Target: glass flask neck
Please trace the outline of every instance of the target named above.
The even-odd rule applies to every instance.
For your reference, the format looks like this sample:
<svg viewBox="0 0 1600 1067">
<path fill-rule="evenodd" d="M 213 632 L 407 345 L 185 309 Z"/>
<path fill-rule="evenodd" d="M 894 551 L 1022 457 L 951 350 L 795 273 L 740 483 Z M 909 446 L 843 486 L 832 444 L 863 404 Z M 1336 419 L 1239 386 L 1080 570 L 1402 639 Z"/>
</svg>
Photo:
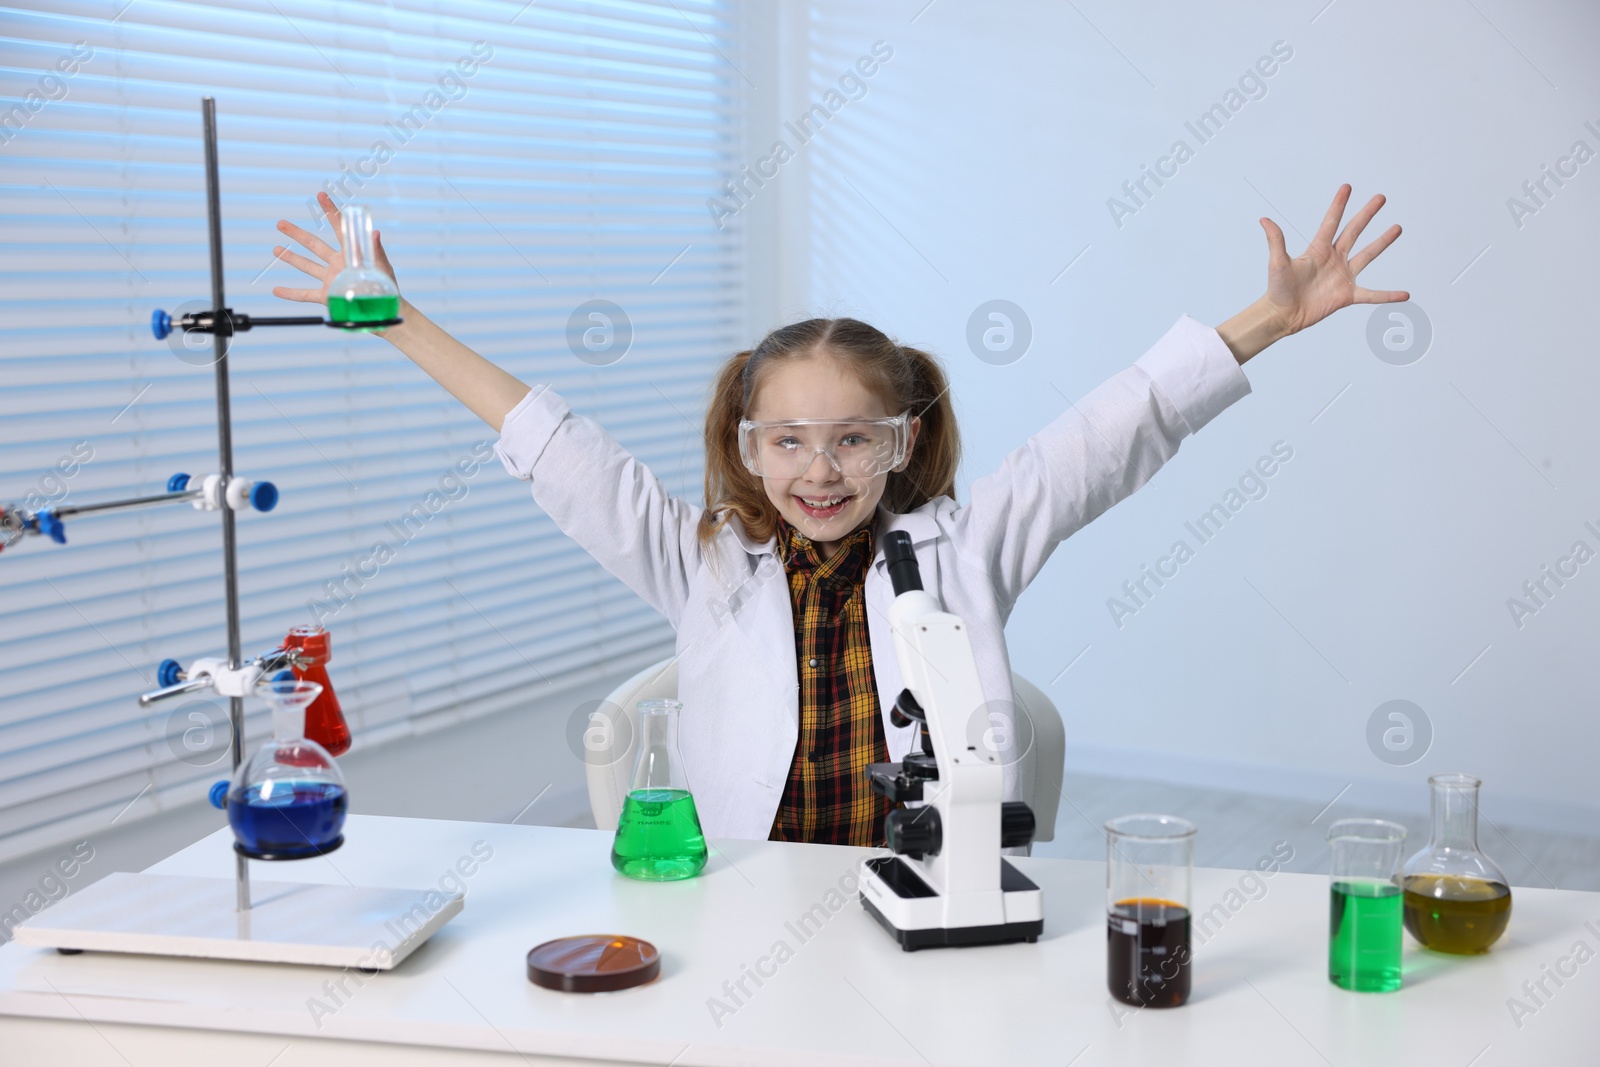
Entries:
<svg viewBox="0 0 1600 1067">
<path fill-rule="evenodd" d="M 1432 845 L 1477 850 L 1478 846 L 1477 831 L 1478 797 L 1481 781 L 1463 773 L 1431 776 Z"/>
<path fill-rule="evenodd" d="M 285 671 L 272 681 L 263 680 L 256 688 L 256 694 L 270 706 L 272 720 L 273 740 L 278 743 L 290 742 L 304 738 L 306 708 L 323 692 L 323 687 L 316 683 L 294 679 L 290 672 Z"/>
<path fill-rule="evenodd" d="M 273 740 L 279 743 L 287 743 L 304 738 L 305 705 L 276 705 L 271 708 Z"/>
<path fill-rule="evenodd" d="M 299 626 L 291 629 L 285 641 L 285 647 L 297 651 L 301 659 L 312 665 L 319 665 L 328 659 L 331 640 L 326 630 L 320 626 Z"/>
<path fill-rule="evenodd" d="M 670 712 L 659 709 L 646 710 L 640 709 L 639 719 L 640 727 L 641 745 L 645 747 L 667 746 L 670 742 L 670 731 L 669 726 Z"/>
<path fill-rule="evenodd" d="M 345 256 L 345 269 L 360 269 L 373 267 L 376 263 L 371 214 L 366 205 L 352 204 L 346 206 L 341 212 L 341 250 Z"/>
<path fill-rule="evenodd" d="M 686 780 L 682 772 L 677 742 L 677 722 L 681 703 L 669 700 L 639 702 L 638 711 L 639 749 L 630 786 L 631 790 L 652 789 L 687 789 Z"/>
</svg>

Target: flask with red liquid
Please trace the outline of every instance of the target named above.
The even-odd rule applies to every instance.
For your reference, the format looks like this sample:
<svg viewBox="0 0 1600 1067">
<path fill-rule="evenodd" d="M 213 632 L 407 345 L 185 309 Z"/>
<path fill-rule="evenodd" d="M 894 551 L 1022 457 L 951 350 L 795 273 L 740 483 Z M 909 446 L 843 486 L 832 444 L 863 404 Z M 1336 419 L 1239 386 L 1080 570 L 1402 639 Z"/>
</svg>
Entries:
<svg viewBox="0 0 1600 1067">
<path fill-rule="evenodd" d="M 285 641 L 285 648 L 298 650 L 305 666 L 295 666 L 292 670 L 298 679 L 317 683 L 322 687 L 321 692 L 305 711 L 304 736 L 322 746 L 331 755 L 336 757 L 348 751 L 351 745 L 351 735 L 325 666 L 330 657 L 331 635 L 322 626 L 303 626 L 292 629 Z"/>
</svg>

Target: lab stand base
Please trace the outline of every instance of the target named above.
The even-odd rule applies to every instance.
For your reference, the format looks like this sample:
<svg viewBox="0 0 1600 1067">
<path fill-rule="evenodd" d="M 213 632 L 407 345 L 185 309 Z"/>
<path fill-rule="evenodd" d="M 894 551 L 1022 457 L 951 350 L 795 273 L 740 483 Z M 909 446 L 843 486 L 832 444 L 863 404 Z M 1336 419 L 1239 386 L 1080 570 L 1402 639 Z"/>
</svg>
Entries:
<svg viewBox="0 0 1600 1067">
<path fill-rule="evenodd" d="M 894 855 L 865 860 L 861 899 L 864 908 L 907 951 L 933 947 L 953 947 L 1036 941 L 1043 929 L 1042 890 L 1007 861 L 1001 858 L 1001 886 L 999 891 L 1007 921 L 996 924 L 961 926 L 941 926 L 943 907 L 938 895 L 914 870 Z"/>
<path fill-rule="evenodd" d="M 252 883 L 253 907 L 246 912 L 236 911 L 234 879 L 117 872 L 60 901 L 14 928 L 18 943 L 67 951 L 93 951 L 311 965 L 379 971 L 393 969 L 463 908 L 463 895 L 433 891 L 260 881 Z"/>
</svg>

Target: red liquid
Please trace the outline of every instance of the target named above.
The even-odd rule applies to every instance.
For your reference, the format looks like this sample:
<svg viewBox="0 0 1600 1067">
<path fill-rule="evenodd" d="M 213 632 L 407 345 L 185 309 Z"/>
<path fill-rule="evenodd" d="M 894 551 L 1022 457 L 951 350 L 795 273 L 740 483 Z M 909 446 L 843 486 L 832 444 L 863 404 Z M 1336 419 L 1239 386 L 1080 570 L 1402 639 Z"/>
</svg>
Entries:
<svg viewBox="0 0 1600 1067">
<path fill-rule="evenodd" d="M 330 657 L 331 637 L 322 627 L 298 627 L 290 631 L 284 647 L 299 649 L 309 662 L 305 668 L 295 667 L 293 673 L 298 679 L 318 683 L 322 688 L 321 694 L 306 708 L 304 734 L 308 740 L 315 741 L 336 758 L 351 748 L 352 737 L 324 665 Z"/>
</svg>

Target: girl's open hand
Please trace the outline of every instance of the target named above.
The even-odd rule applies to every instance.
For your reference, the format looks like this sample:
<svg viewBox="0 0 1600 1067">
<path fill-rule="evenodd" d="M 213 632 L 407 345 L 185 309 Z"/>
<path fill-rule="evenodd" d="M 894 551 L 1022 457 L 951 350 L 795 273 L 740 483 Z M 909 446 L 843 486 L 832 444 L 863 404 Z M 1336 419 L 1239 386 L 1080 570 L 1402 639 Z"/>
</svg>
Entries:
<svg viewBox="0 0 1600 1067">
<path fill-rule="evenodd" d="M 1271 219 L 1261 218 L 1269 243 L 1268 290 L 1264 300 L 1280 318 L 1285 335 L 1298 332 L 1350 304 L 1408 301 L 1409 292 L 1370 290 L 1355 284 L 1358 274 L 1398 237 L 1402 228 L 1396 223 L 1352 257 L 1351 250 L 1363 230 L 1386 200 L 1381 194 L 1373 196 L 1334 241 L 1334 236 L 1351 193 L 1350 184 L 1340 186 L 1313 240 L 1301 256 L 1291 259 L 1287 256 L 1283 232 Z"/>
<path fill-rule="evenodd" d="M 273 246 L 273 256 L 294 266 L 317 281 L 320 287 L 316 289 L 276 287 L 272 290 L 273 295 L 288 300 L 316 303 L 326 303 L 328 287 L 331 281 L 345 266 L 342 252 L 331 247 L 319 237 L 284 219 L 279 219 L 277 229 L 326 262 L 319 262 L 280 246 Z M 341 232 L 341 214 L 326 192 L 318 192 L 317 198 L 336 236 Z M 376 266 L 398 282 L 383 247 L 380 232 L 374 230 Z"/>
</svg>

